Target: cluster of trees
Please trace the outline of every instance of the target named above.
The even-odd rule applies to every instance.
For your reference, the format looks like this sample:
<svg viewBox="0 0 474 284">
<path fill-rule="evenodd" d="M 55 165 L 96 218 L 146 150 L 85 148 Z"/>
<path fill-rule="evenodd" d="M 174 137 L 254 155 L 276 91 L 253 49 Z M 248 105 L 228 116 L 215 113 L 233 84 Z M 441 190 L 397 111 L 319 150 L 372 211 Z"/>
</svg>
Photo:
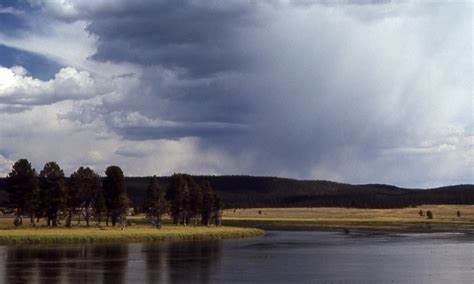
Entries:
<svg viewBox="0 0 474 284">
<path fill-rule="evenodd" d="M 192 224 L 196 225 L 200 224 L 208 226 L 213 220 L 217 226 L 221 224 L 221 211 L 222 207 L 220 198 L 213 190 L 208 181 L 202 181 L 198 185 L 190 175 L 182 174 L 173 174 L 170 186 L 166 191 L 162 189 L 156 176 L 152 177 L 151 181 L 148 187 L 143 208 L 149 218 L 157 227 L 161 227 L 161 216 L 166 213 L 170 214 L 174 224 L 180 224 L 185 225 Z"/>
<path fill-rule="evenodd" d="M 92 217 L 100 224 L 104 216 L 108 225 L 110 219 L 114 227 L 119 220 L 123 221 L 130 205 L 126 191 L 125 180 L 122 170 L 117 166 L 109 166 L 106 171 L 106 177 L 102 179 L 95 171 L 87 167 L 81 167 L 71 175 L 67 182 L 63 171 L 56 162 L 47 162 L 38 175 L 27 159 L 20 159 L 13 166 L 7 178 L 9 199 L 9 207 L 14 209 L 16 215 L 15 224 L 20 226 L 23 221 L 22 216 L 29 216 L 32 225 L 41 218 L 45 218 L 48 226 L 57 226 L 64 218 L 66 226 L 71 226 L 72 216 L 79 216 L 79 223 L 82 215 L 88 226 Z"/>
<path fill-rule="evenodd" d="M 27 159 L 20 159 L 13 166 L 7 178 L 9 200 L 7 205 L 16 213 L 15 225 L 21 225 L 23 221 L 23 216 L 28 216 L 32 225 L 41 218 L 45 218 L 48 226 L 57 226 L 61 220 L 65 220 L 65 225 L 69 227 L 74 217 L 80 222 L 82 218 L 89 227 L 92 218 L 99 225 L 105 217 L 107 227 L 110 221 L 113 227 L 117 224 L 125 225 L 127 212 L 132 205 L 127 193 L 126 180 L 120 167 L 116 166 L 107 167 L 104 178 L 89 167 L 80 167 L 67 179 L 63 171 L 56 162 L 47 162 L 38 175 Z M 147 215 L 151 222 L 161 228 L 163 214 L 170 214 L 175 224 L 187 225 L 192 223 L 196 224 L 209 225 L 213 220 L 216 225 L 220 225 L 222 205 L 219 196 L 215 193 L 207 181 L 196 183 L 190 175 L 182 174 L 174 174 L 167 190 L 163 189 L 157 177 L 151 178 L 141 208 Z"/>
</svg>

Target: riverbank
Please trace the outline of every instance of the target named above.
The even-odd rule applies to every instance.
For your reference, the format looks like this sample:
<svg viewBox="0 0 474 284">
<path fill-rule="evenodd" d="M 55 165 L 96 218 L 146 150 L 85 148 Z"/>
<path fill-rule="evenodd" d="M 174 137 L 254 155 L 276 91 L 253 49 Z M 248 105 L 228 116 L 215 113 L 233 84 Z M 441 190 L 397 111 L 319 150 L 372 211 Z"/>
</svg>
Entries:
<svg viewBox="0 0 474 284">
<path fill-rule="evenodd" d="M 83 243 L 125 242 L 171 241 L 209 240 L 230 239 L 263 236 L 265 231 L 253 228 L 229 227 L 225 226 L 217 227 L 187 226 L 188 227 L 167 225 L 159 229 L 147 226 L 134 226 L 128 227 L 124 230 L 114 227 L 80 227 L 64 228 L 62 227 L 54 228 L 43 227 L 31 228 L 26 227 L 22 228 L 0 229 L 0 245 L 35 244 Z"/>
<path fill-rule="evenodd" d="M 422 206 L 414 208 L 392 209 L 363 209 L 341 208 L 268 208 L 234 209 L 225 210 L 223 216 L 223 224 L 229 226 L 240 226 L 257 228 L 267 230 L 307 230 L 342 231 L 347 232 L 353 230 L 358 231 L 403 232 L 467 232 L 474 233 L 474 205 L 437 205 L 433 206 Z M 426 211 L 431 211 L 434 219 L 427 219 Z"/>
</svg>

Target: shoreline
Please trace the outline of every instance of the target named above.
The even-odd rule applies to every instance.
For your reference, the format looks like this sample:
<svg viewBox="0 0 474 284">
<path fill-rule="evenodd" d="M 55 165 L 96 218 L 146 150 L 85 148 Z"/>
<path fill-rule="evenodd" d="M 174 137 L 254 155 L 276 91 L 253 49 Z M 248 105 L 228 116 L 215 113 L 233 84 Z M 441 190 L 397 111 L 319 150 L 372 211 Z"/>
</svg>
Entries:
<svg viewBox="0 0 474 284">
<path fill-rule="evenodd" d="M 127 227 L 124 231 L 116 227 L 79 227 L 67 228 L 59 227 L 55 228 L 43 227 L 31 227 L 0 229 L 0 245 L 19 245 L 26 244 L 30 245 L 53 244 L 91 244 L 111 242 L 142 242 L 165 241 L 189 241 L 235 239 L 264 236 L 265 232 L 261 229 L 223 226 L 219 227 L 177 226 L 164 225 L 161 229 L 147 226 L 133 226 Z"/>
<path fill-rule="evenodd" d="M 238 226 L 268 230 L 303 231 L 339 231 L 348 232 L 353 231 L 368 232 L 407 233 L 438 233 L 445 232 L 474 233 L 474 223 L 453 223 L 431 222 L 407 222 L 363 221 L 352 221 L 348 222 L 335 220 L 331 221 L 303 220 L 305 221 L 275 219 L 269 220 L 247 219 L 224 219 L 222 223 L 226 226 Z"/>
</svg>

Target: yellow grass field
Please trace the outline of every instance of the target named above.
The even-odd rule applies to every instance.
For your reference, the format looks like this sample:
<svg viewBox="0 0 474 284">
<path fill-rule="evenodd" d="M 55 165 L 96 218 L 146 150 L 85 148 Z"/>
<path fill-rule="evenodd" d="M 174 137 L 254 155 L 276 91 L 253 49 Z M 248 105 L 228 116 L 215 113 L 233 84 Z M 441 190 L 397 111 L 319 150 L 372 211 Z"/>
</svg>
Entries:
<svg viewBox="0 0 474 284">
<path fill-rule="evenodd" d="M 0 245 L 23 244 L 47 244 L 70 243 L 87 243 L 124 241 L 131 242 L 156 241 L 195 240 L 212 240 L 232 238 L 238 238 L 260 236 L 264 234 L 262 230 L 251 228 L 225 227 L 181 226 L 175 226 L 167 225 L 159 229 L 149 226 L 135 226 L 127 227 L 124 231 L 117 227 L 73 227 L 69 228 L 61 227 L 54 228 L 42 227 L 33 227 L 23 226 L 18 228 L 0 229 Z"/>
<path fill-rule="evenodd" d="M 419 232 L 430 231 L 474 231 L 474 205 L 427 205 L 414 208 L 392 209 L 362 209 L 340 208 L 263 208 L 241 209 L 229 209 L 224 211 L 223 219 L 224 225 L 231 225 L 248 226 L 269 229 L 350 229 L 389 231 L 415 231 Z M 426 213 L 429 209 L 433 213 L 434 219 L 427 219 Z M 461 217 L 457 217 L 457 211 L 461 212 Z M 418 215 L 421 209 L 424 216 Z"/>
</svg>

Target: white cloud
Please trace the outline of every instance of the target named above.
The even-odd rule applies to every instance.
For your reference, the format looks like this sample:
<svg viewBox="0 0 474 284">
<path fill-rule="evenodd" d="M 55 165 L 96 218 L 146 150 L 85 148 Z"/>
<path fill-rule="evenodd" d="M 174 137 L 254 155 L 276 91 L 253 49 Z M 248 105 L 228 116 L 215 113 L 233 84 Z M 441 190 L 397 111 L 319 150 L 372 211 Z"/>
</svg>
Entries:
<svg viewBox="0 0 474 284">
<path fill-rule="evenodd" d="M 64 100 L 80 100 L 89 99 L 95 96 L 101 95 L 109 91 L 110 88 L 105 84 L 101 85 L 94 80 L 87 71 L 79 71 L 71 67 L 63 68 L 55 75 L 54 79 L 46 81 L 39 80 L 27 75 L 27 71 L 23 67 L 17 66 L 6 68 L 0 66 L 0 104 L 9 105 L 23 105 L 27 106 L 49 104 Z"/>
<path fill-rule="evenodd" d="M 40 170 L 47 161 L 57 161 L 68 175 L 80 166 L 90 166 L 102 174 L 106 167 L 112 164 L 120 165 L 127 175 L 133 176 L 154 175 L 152 174 L 167 175 L 176 172 L 185 172 L 197 174 L 211 174 L 234 173 L 237 167 L 235 158 L 225 153 L 214 150 L 202 151 L 199 146 L 199 138 L 189 138 L 173 140 L 128 141 L 109 131 L 103 123 L 97 121 L 85 126 L 58 119 L 57 115 L 62 111 L 72 108 L 72 102 L 66 101 L 54 105 L 38 106 L 30 110 L 14 114 L 0 114 L 0 120 L 9 119 L 10 124 L 0 124 L 0 149 L 7 154 L 8 159 L 0 156 L 0 176 L 5 176 L 11 169 L 12 162 L 21 158 L 26 158 L 30 160 L 35 168 Z"/>
<path fill-rule="evenodd" d="M 8 159 L 1 155 L 0 156 L 0 177 L 5 176 L 7 176 L 10 171 L 11 173 L 11 169 L 14 162 Z"/>
</svg>

